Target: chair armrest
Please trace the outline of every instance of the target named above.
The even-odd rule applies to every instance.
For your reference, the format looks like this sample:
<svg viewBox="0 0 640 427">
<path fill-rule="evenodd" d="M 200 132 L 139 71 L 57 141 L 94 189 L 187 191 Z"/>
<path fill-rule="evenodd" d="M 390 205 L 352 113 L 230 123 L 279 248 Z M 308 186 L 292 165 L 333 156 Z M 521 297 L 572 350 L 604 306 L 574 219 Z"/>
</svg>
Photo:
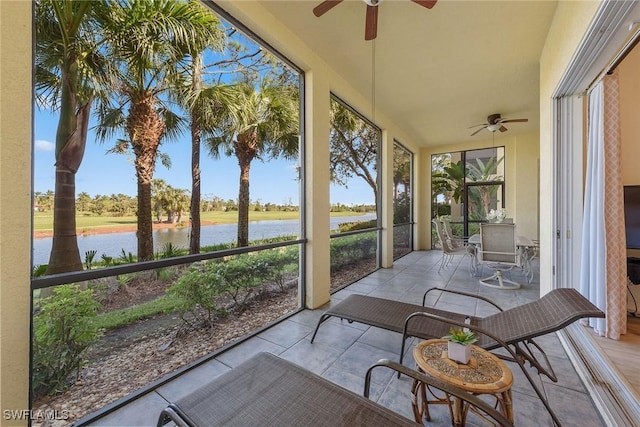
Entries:
<svg viewBox="0 0 640 427">
<path fill-rule="evenodd" d="M 437 291 L 450 293 L 464 296 L 476 299 L 481 300 L 491 305 L 500 311 L 505 311 L 501 307 L 491 300 L 487 298 L 482 296 L 461 291 L 452 290 L 436 287 L 432 287 L 425 292 L 423 296 L 422 305 L 424 307 L 426 303 L 426 298 L 428 293 L 435 290 Z"/>
<path fill-rule="evenodd" d="M 163 410 L 160 415 L 157 423 L 157 427 L 162 427 L 170 421 L 174 423 L 178 427 L 192 427 L 192 425 L 188 423 L 174 406 L 170 404 L 168 407 Z"/>
<path fill-rule="evenodd" d="M 561 427 L 561 423 L 552 409 L 548 401 L 536 384 L 524 365 L 524 358 L 517 355 L 515 351 L 504 341 L 492 333 L 480 327 L 426 312 L 415 312 L 407 317 L 404 324 L 403 335 L 403 343 L 400 356 L 400 363 L 402 362 L 403 356 L 404 342 L 408 336 L 407 332 L 409 323 L 414 319 L 418 317 L 425 317 L 437 321 L 456 326 L 460 328 L 466 328 L 477 334 L 485 335 L 496 342 L 497 344 L 508 352 L 510 356 L 500 354 L 496 354 L 497 357 L 515 362 L 517 364 L 544 405 L 556 426 Z M 517 348 L 516 344 L 513 345 Z M 458 293 L 456 290 L 454 293 Z"/>
<path fill-rule="evenodd" d="M 476 396 L 452 385 L 446 383 L 400 364 L 387 359 L 381 359 L 367 370 L 365 378 L 364 395 L 368 399 L 372 372 L 376 367 L 386 367 L 400 373 L 408 376 L 414 379 L 458 398 L 459 398 L 477 408 L 488 416 L 495 420 L 499 425 L 507 427 L 513 426 L 513 423 L 497 410 Z"/>
</svg>

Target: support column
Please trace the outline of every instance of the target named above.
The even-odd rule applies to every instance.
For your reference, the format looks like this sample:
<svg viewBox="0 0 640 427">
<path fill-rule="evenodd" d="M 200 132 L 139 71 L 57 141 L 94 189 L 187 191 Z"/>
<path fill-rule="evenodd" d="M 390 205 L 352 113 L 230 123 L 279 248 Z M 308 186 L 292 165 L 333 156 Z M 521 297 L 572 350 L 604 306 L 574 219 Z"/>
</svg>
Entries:
<svg viewBox="0 0 640 427">
<path fill-rule="evenodd" d="M 30 287 L 31 265 L 31 170 L 32 138 L 32 36 L 32 3 L 20 1 L 0 1 L 0 37 L 2 54 L 0 58 L 0 141 L 0 226 L 0 318 L 0 425 L 27 425 L 26 412 L 29 407 Z"/>
<path fill-rule="evenodd" d="M 330 297 L 330 197 L 329 144 L 330 114 L 330 86 L 328 81 L 323 77 L 320 71 L 305 73 L 305 189 L 306 194 L 305 205 L 305 216 L 307 236 L 308 241 L 306 245 L 306 299 L 305 304 L 307 308 L 317 308 L 329 301 Z"/>
<path fill-rule="evenodd" d="M 382 218 L 381 249 L 382 247 L 381 262 L 381 268 L 391 268 L 393 265 L 393 249 L 394 245 L 393 236 L 393 218 L 394 210 L 393 201 L 394 143 L 387 130 L 382 130 L 381 134 L 381 169 L 382 178 L 380 181 L 382 187 L 378 189 L 381 201 L 381 206 L 380 213 Z"/>
</svg>

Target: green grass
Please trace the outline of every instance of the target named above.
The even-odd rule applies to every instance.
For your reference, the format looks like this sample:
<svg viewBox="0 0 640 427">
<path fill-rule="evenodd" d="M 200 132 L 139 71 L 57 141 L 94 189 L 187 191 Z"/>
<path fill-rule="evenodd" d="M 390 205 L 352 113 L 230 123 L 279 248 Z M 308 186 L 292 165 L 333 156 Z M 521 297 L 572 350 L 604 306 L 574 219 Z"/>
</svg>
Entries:
<svg viewBox="0 0 640 427">
<path fill-rule="evenodd" d="M 118 217 L 110 216 L 87 216 L 80 214 L 76 216 L 76 226 L 78 230 L 92 229 L 106 227 L 137 226 L 137 216 Z M 249 211 L 249 218 L 251 221 L 270 220 L 287 220 L 299 218 L 299 212 L 271 211 L 273 212 L 253 211 Z M 238 211 L 233 211 L 225 212 L 216 211 L 201 213 L 201 221 L 222 224 L 237 223 Z M 40 231 L 44 232 L 53 230 L 53 212 L 34 212 L 34 231 Z M 349 212 L 332 212 L 330 216 L 350 216 L 361 215 L 361 213 Z M 184 216 L 186 222 L 189 216 Z"/>
<path fill-rule="evenodd" d="M 96 322 L 99 329 L 109 330 L 128 325 L 140 320 L 152 317 L 157 314 L 166 314 L 174 311 L 178 308 L 178 303 L 175 299 L 168 296 L 163 296 L 154 300 L 143 303 L 132 307 L 116 310 L 98 315 Z"/>
</svg>

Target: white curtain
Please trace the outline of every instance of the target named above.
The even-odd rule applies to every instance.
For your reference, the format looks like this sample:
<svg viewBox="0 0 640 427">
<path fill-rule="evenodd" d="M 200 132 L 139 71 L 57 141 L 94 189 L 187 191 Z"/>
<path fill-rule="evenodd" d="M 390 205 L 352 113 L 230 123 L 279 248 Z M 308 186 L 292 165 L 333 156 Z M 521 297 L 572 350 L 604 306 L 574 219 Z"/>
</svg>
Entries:
<svg viewBox="0 0 640 427">
<path fill-rule="evenodd" d="M 626 332 L 626 244 L 624 230 L 624 221 L 621 161 L 621 138 L 619 117 L 618 76 L 614 73 L 607 76 L 594 87 L 589 97 L 587 156 L 580 290 L 593 303 L 606 313 L 606 319 L 590 319 L 589 323 L 598 334 L 617 340 Z"/>
<path fill-rule="evenodd" d="M 605 263 L 606 253 L 604 214 L 604 92 L 603 83 L 601 80 L 591 91 L 588 101 L 588 128 L 587 151 L 586 177 L 582 233 L 583 233 L 581 259 L 580 292 L 599 308 L 606 312 L 606 267 Z M 589 324 L 599 335 L 606 335 L 606 324 L 605 319 L 590 319 Z"/>
</svg>

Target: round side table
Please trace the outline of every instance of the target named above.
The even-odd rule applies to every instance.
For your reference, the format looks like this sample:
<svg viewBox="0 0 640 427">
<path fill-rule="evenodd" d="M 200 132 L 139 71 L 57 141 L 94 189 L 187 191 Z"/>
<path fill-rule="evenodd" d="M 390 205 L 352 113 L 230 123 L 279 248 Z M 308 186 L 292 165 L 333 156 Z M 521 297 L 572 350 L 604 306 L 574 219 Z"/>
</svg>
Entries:
<svg viewBox="0 0 640 427">
<path fill-rule="evenodd" d="M 447 383 L 476 395 L 483 394 L 489 394 L 496 397 L 496 408 L 507 418 L 513 422 L 512 394 L 511 390 L 513 379 L 512 373 L 505 363 L 493 354 L 474 345 L 471 346 L 472 356 L 468 364 L 460 364 L 448 358 L 447 349 L 447 341 L 443 339 L 434 339 L 421 342 L 414 348 L 413 354 L 418 370 Z M 433 390 L 423 383 L 415 380 L 412 387 L 412 405 L 416 422 L 421 423 L 423 419 L 430 421 L 429 404 L 448 404 L 453 426 L 457 427 L 464 426 L 470 406 L 460 399 L 441 392 Z M 430 401 L 427 397 L 427 388 L 434 397 Z M 438 398 L 437 394 L 444 395 Z"/>
</svg>

